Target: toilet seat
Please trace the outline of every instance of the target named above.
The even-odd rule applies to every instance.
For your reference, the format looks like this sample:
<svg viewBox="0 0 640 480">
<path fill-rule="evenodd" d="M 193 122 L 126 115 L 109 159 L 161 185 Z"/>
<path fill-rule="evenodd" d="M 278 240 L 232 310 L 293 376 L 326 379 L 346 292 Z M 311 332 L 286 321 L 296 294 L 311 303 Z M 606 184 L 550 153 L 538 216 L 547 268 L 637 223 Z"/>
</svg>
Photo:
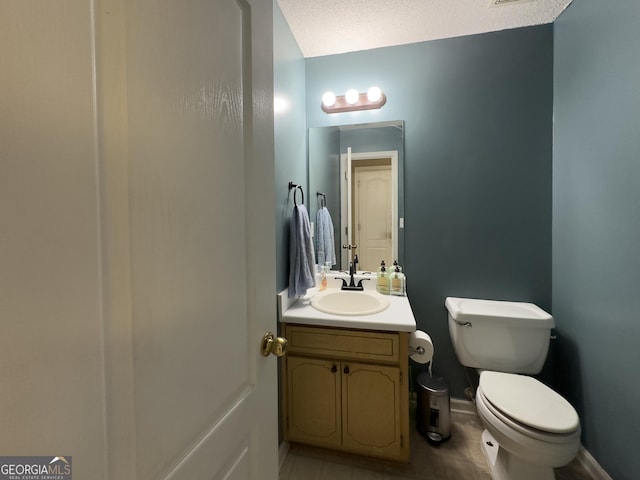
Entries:
<svg viewBox="0 0 640 480">
<path fill-rule="evenodd" d="M 552 469 L 566 465 L 575 457 L 579 449 L 581 429 L 579 424 L 575 431 L 567 433 L 550 433 L 530 427 L 511 418 L 489 401 L 480 387 L 476 391 L 476 404 L 478 413 L 492 441 L 490 447 L 497 447 L 498 452 L 502 451 L 497 458 L 491 459 L 488 453 L 489 447 L 483 443 L 483 450 L 491 467 L 492 474 L 496 474 L 496 469 L 515 472 L 509 475 L 494 475 L 494 479 L 537 480 L 546 479 L 550 480 L 554 478 Z M 522 467 L 525 471 L 518 470 Z"/>
<path fill-rule="evenodd" d="M 579 436 L 580 432 L 580 427 L 573 432 L 563 433 L 552 433 L 533 428 L 517 421 L 507 415 L 488 400 L 479 387 L 476 393 L 476 402 L 479 413 L 482 408 L 485 419 L 492 422 L 496 428 L 505 428 L 512 432 L 511 436 L 517 435 L 529 439 L 529 441 L 535 441 L 550 445 L 564 445 L 574 443 Z M 490 420 L 490 415 L 495 420 Z"/>
<path fill-rule="evenodd" d="M 576 432 L 580 426 L 578 414 L 572 406 L 560 395 L 539 381 L 531 377 L 522 375 L 490 371 L 483 371 L 480 377 L 480 389 L 482 394 L 487 401 L 487 407 L 491 409 L 493 413 L 514 428 L 528 435 L 547 439 L 558 433 L 560 437 Z"/>
</svg>

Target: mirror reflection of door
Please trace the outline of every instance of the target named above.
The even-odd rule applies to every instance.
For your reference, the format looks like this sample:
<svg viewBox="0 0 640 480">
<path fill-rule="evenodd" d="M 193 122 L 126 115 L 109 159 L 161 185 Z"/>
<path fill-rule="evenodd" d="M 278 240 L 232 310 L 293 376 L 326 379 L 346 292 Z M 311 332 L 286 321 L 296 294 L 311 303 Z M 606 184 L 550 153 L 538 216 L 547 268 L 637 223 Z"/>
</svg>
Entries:
<svg viewBox="0 0 640 480">
<path fill-rule="evenodd" d="M 352 177 L 353 181 L 353 243 L 358 245 L 359 269 L 362 270 L 375 272 L 382 258 L 389 264 L 392 257 L 392 240 L 391 199 L 392 191 L 391 158 L 387 159 L 375 159 L 358 162 L 354 164 Z"/>
<path fill-rule="evenodd" d="M 396 226 L 398 217 L 397 184 L 398 172 L 398 151 L 377 151 L 373 152 L 350 153 L 341 155 L 341 176 L 344 188 L 341 188 L 342 204 L 341 220 L 342 244 L 358 245 L 355 250 L 342 250 L 342 265 L 348 266 L 353 256 L 357 253 L 359 261 L 358 270 L 375 272 L 383 259 L 389 265 L 398 258 L 398 243 Z"/>
<path fill-rule="evenodd" d="M 349 217 L 353 216 L 353 199 L 346 191 L 352 188 L 352 168 L 347 167 L 350 150 L 352 162 L 357 164 L 362 159 L 392 158 L 392 216 L 391 220 L 392 244 L 392 253 L 384 258 L 387 263 L 397 259 L 401 264 L 405 261 L 403 244 L 404 232 L 403 178 L 404 162 L 404 120 L 309 128 L 308 147 L 308 176 L 310 196 L 322 191 L 334 225 L 334 238 L 336 250 L 336 262 L 335 269 L 347 271 L 353 254 L 359 254 L 359 258 L 364 259 L 362 249 L 348 249 L 348 245 L 354 245 L 353 230 Z M 320 206 L 319 202 L 309 202 L 310 217 L 314 222 Z M 377 268 L 382 258 L 375 258 L 375 265 L 358 265 L 359 270 L 373 267 Z"/>
</svg>

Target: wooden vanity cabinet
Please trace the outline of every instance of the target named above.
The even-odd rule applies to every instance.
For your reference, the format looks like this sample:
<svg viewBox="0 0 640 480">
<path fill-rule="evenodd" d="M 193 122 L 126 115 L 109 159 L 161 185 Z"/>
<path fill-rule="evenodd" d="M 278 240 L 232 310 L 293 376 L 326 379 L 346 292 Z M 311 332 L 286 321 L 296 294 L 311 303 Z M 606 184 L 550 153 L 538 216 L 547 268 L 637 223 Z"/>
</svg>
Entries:
<svg viewBox="0 0 640 480">
<path fill-rule="evenodd" d="M 346 451 L 354 453 L 406 462 L 409 458 L 408 369 L 407 349 L 408 334 L 404 332 L 382 332 L 287 324 L 285 328 L 285 335 L 289 342 L 287 354 L 283 363 L 283 427 L 286 439 L 290 441 Z"/>
</svg>

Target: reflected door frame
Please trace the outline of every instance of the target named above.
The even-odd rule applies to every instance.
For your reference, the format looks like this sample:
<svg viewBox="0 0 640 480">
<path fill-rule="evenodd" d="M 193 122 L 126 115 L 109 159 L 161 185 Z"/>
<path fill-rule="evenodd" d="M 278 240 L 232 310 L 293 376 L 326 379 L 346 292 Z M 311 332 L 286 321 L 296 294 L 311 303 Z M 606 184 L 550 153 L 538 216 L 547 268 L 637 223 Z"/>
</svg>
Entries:
<svg viewBox="0 0 640 480">
<path fill-rule="evenodd" d="M 390 158 L 391 162 L 392 188 L 391 197 L 392 249 L 392 259 L 385 260 L 390 265 L 398 256 L 398 150 L 378 151 L 354 153 L 344 153 L 340 155 L 340 172 L 341 184 L 340 193 L 341 197 L 340 236 L 341 263 L 343 270 L 347 270 L 353 255 L 353 250 L 341 248 L 344 245 L 351 244 L 353 228 L 351 224 L 351 209 L 353 195 L 351 177 L 352 166 L 353 162 Z M 356 248 L 355 254 L 359 253 Z"/>
</svg>

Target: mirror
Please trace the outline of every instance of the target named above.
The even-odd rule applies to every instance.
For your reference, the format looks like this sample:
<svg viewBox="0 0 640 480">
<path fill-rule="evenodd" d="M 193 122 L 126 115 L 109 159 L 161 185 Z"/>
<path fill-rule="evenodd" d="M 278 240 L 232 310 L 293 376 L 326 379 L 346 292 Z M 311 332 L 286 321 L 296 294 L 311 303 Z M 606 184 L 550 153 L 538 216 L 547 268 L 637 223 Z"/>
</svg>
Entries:
<svg viewBox="0 0 640 480">
<path fill-rule="evenodd" d="M 318 211 L 325 203 L 333 222 L 336 263 L 332 268 L 346 270 L 354 254 L 358 255 L 359 261 L 358 270 L 375 272 L 383 258 L 388 266 L 396 259 L 402 266 L 404 262 L 404 240 L 403 236 L 404 218 L 403 186 L 404 152 L 404 121 L 309 128 L 308 155 L 309 212 L 311 221 L 315 223 Z M 313 239 L 317 250 L 317 238 Z"/>
</svg>

